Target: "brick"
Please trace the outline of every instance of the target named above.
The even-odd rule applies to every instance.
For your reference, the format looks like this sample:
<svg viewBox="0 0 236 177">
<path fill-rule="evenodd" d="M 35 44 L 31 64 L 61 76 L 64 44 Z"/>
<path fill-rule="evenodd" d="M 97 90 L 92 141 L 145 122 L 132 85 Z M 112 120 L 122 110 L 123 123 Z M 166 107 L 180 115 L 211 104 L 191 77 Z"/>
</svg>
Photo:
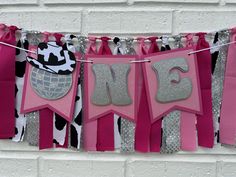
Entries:
<svg viewBox="0 0 236 177">
<path fill-rule="evenodd" d="M 174 23 L 174 33 L 185 32 L 190 32 L 209 31 L 213 31 L 230 27 L 232 27 L 235 25 L 235 21 L 236 15 L 235 11 L 178 11 L 180 12 L 176 12 Z"/>
<path fill-rule="evenodd" d="M 224 0 L 225 3 L 236 3 L 236 0 Z"/>
<path fill-rule="evenodd" d="M 160 2 L 164 2 L 171 3 L 169 2 L 178 3 L 183 3 L 181 4 L 188 3 L 219 3 L 219 0 L 131 0 L 134 2 L 146 2 L 146 3 L 150 2 L 154 3 L 152 2 L 158 2 L 156 3 Z"/>
<path fill-rule="evenodd" d="M 181 177 L 185 177 L 189 176 L 194 177 L 215 177 L 216 175 L 216 166 L 214 162 L 189 162 L 179 161 L 175 162 L 167 161 L 161 161 L 155 160 L 157 161 L 136 161 L 129 163 L 127 172 L 127 176 L 130 177 L 144 177 L 142 176 L 149 177 L 164 177 L 162 176 L 169 177 L 174 177 L 172 176 Z"/>
<path fill-rule="evenodd" d="M 223 162 L 219 163 L 221 164 L 219 173 L 218 177 L 235 177 L 236 175 L 236 169 L 235 171 L 236 167 L 236 162 Z"/>
<path fill-rule="evenodd" d="M 87 1 L 83 0 L 44 0 L 44 3 L 47 4 L 56 4 L 54 5 L 61 4 L 87 4 L 102 3 L 124 3 L 128 0 L 85 0 Z"/>
<path fill-rule="evenodd" d="M 80 32 L 81 26 L 81 12 L 68 12 L 50 12 L 46 11 L 48 12 L 4 12 L 0 13 L 0 20 L 2 23 L 13 24 L 22 28 L 29 30 L 51 31 L 56 32 Z"/>
<path fill-rule="evenodd" d="M 49 177 L 61 176 L 66 177 L 111 177 L 109 176 L 116 177 L 124 177 L 124 162 L 122 161 L 112 161 L 84 160 L 78 160 L 52 159 L 42 159 L 42 166 L 41 164 L 42 169 L 40 169 L 42 176 Z"/>
<path fill-rule="evenodd" d="M 18 151 L 38 151 L 38 147 L 33 146 L 29 146 L 27 142 L 24 142 L 18 143 L 8 140 L 0 140 L 0 150 L 3 151 L 13 151 L 11 152 Z"/>
<path fill-rule="evenodd" d="M 139 160 L 135 161 L 128 163 L 127 170 L 127 177 L 163 177 L 165 172 L 165 162 L 157 161 L 150 161 Z"/>
<path fill-rule="evenodd" d="M 86 24 L 85 30 L 89 33 L 97 33 L 101 34 L 108 33 L 121 33 L 125 34 L 132 33 L 157 33 L 155 32 L 171 33 L 172 16 L 172 12 L 170 11 L 112 11 L 90 11 L 85 18 L 85 26 Z"/>
<path fill-rule="evenodd" d="M 236 0 L 224 0 L 225 3 L 232 4 L 236 3 Z"/>
<path fill-rule="evenodd" d="M 36 0 L 9 0 L 11 1 L 7 0 L 1 0 L 0 5 L 0 6 L 3 5 L 18 5 L 23 4 L 21 5 L 32 4 L 37 4 L 38 1 Z"/>
<path fill-rule="evenodd" d="M 207 162 L 206 160 L 200 161 L 200 160 L 197 162 L 181 162 L 183 161 L 177 162 L 165 162 L 166 166 L 166 170 L 165 175 L 166 177 L 170 177 L 174 176 L 179 177 L 185 177 L 189 176 L 194 177 L 215 177 L 216 175 L 216 163 L 214 162 Z"/>
<path fill-rule="evenodd" d="M 36 177 L 38 176 L 37 171 L 37 159 L 21 159 L 16 156 L 14 157 L 8 158 L 0 157 L 0 167 L 1 165 L 0 172 L 0 176 L 3 177 Z"/>
</svg>

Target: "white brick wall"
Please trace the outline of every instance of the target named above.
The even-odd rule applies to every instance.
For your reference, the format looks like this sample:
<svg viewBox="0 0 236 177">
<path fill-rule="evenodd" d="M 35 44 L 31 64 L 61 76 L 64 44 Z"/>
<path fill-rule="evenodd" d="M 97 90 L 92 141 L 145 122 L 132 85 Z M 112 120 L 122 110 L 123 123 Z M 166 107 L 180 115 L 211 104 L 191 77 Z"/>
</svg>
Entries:
<svg viewBox="0 0 236 177">
<path fill-rule="evenodd" d="M 0 0 L 0 23 L 14 24 L 27 29 L 32 29 L 46 31 L 69 32 L 87 34 L 96 34 L 100 35 L 104 34 L 117 35 L 146 35 L 167 33 L 172 34 L 176 34 L 181 32 L 200 31 L 210 31 L 223 28 L 236 26 L 236 0 Z M 173 155 L 147 154 L 91 153 L 69 151 L 61 149 L 48 150 L 39 152 L 36 147 L 29 146 L 25 143 L 18 144 L 7 140 L 0 140 L 0 177 L 236 177 L 236 149 L 217 146 L 213 150 L 201 149 L 194 153 L 181 152 Z"/>
</svg>

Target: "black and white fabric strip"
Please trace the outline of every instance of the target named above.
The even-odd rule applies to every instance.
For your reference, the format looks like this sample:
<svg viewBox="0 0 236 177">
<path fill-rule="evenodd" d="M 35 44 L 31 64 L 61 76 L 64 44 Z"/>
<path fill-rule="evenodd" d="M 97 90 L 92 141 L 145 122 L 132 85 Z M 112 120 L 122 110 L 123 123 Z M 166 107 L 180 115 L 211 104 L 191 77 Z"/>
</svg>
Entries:
<svg viewBox="0 0 236 177">
<path fill-rule="evenodd" d="M 15 116 L 16 120 L 15 129 L 15 135 L 12 139 L 12 141 L 19 142 L 19 141 L 23 141 L 25 132 L 26 124 L 26 119 L 25 115 L 20 113 L 21 101 L 22 97 L 22 93 L 23 89 L 25 72 L 26 64 L 26 52 L 22 50 L 16 49 L 16 61 L 15 68 L 16 66 L 15 73 L 16 82 L 15 85 Z M 28 41 L 26 39 L 26 34 L 23 33 L 21 38 L 17 43 L 17 47 L 28 49 L 29 45 Z"/>
<path fill-rule="evenodd" d="M 72 73 L 76 66 L 76 60 L 74 55 L 72 51 L 67 50 L 63 50 L 62 46 L 57 45 L 56 42 L 50 42 L 46 43 L 42 42 L 43 43 L 39 43 L 37 51 L 38 58 L 36 59 L 29 56 L 26 58 L 29 63 L 35 67 L 39 69 L 41 69 L 51 73 L 58 74 L 64 74 L 62 75 L 70 74 Z"/>
</svg>

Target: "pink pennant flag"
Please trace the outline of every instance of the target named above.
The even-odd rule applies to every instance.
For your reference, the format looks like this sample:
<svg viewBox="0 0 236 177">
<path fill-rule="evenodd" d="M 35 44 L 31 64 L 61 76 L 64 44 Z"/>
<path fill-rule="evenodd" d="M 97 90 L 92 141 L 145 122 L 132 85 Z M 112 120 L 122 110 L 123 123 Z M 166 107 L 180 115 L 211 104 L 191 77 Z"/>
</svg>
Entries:
<svg viewBox="0 0 236 177">
<path fill-rule="evenodd" d="M 21 112 L 23 113 L 27 113 L 45 108 L 48 108 L 59 115 L 64 118 L 68 121 L 71 122 L 73 117 L 74 109 L 75 98 L 77 90 L 77 85 L 79 73 L 79 65 L 77 62 L 76 68 L 72 74 L 72 82 L 71 87 L 66 94 L 66 95 L 58 99 L 53 100 L 44 98 L 38 95 L 37 93 L 32 86 L 31 80 L 32 73 L 34 68 L 31 64 L 27 63 L 26 70 L 25 79 L 24 84 L 22 101 L 21 108 Z M 43 80 L 45 76 L 42 74 L 41 76 L 37 75 L 36 76 L 36 77 L 40 77 L 39 79 Z M 29 49 L 32 50 L 36 50 L 36 47 Z M 51 83 L 54 84 L 60 84 L 58 83 Z M 36 58 L 35 55 L 34 58 Z"/>
<path fill-rule="evenodd" d="M 196 60 L 194 55 L 188 55 L 188 53 L 193 51 L 193 48 L 184 48 L 180 49 L 177 49 L 160 53 L 152 54 L 145 56 L 145 59 L 150 60 L 150 62 L 146 62 L 143 64 L 144 72 L 145 83 L 148 94 L 148 99 L 151 117 L 151 121 L 153 122 L 159 119 L 163 116 L 176 109 L 181 110 L 188 112 L 196 113 L 201 114 L 202 112 L 200 84 L 198 76 L 198 72 Z M 169 68 L 166 68 L 168 64 Z M 178 92 L 175 91 L 178 90 Z"/>
<path fill-rule="evenodd" d="M 137 58 L 136 57 L 132 55 L 131 56 L 125 55 L 127 56 L 110 56 L 88 55 L 86 58 L 93 61 L 93 64 L 89 63 L 88 62 L 85 66 L 84 72 L 85 90 L 87 91 L 84 96 L 85 100 L 85 120 L 88 121 L 92 121 L 110 113 L 114 113 L 132 121 L 135 121 L 137 112 L 136 105 L 136 70 L 135 64 L 129 62 L 133 61 Z M 128 91 L 131 101 L 131 103 L 126 105 L 119 105 L 121 106 L 111 103 L 112 104 L 103 105 L 99 105 L 91 101 L 93 96 L 96 82 L 96 78 L 94 73 L 93 70 L 93 66 L 97 64 L 100 64 L 109 66 L 117 64 L 126 64 L 130 67 L 127 78 L 128 86 Z"/>
</svg>

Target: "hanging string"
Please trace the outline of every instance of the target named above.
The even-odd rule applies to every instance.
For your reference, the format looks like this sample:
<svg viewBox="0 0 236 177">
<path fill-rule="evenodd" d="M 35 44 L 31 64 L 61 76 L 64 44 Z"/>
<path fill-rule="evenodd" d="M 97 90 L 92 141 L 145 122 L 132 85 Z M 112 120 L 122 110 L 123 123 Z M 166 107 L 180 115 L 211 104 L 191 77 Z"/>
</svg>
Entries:
<svg viewBox="0 0 236 177">
<path fill-rule="evenodd" d="M 188 55 L 189 55 L 205 51 L 213 49 L 218 49 L 220 47 L 236 43 L 236 41 L 232 41 L 230 42 L 221 44 L 213 46 L 199 50 L 196 50 L 188 53 Z M 15 48 L 21 50 L 25 51 L 30 53 L 37 54 L 35 51 L 29 50 L 19 47 L 13 45 L 0 41 L 0 44 Z M 92 63 L 92 61 L 80 60 L 76 60 L 82 62 L 87 62 Z M 166 44 L 167 40 L 166 41 L 166 36 L 163 41 L 165 42 L 162 44 Z"/>
<path fill-rule="evenodd" d="M 12 45 L 11 44 L 0 41 L 0 44 L 6 45 L 6 46 L 18 49 L 24 51 L 35 54 L 37 53 L 34 51 L 29 50 L 19 47 Z"/>
</svg>

